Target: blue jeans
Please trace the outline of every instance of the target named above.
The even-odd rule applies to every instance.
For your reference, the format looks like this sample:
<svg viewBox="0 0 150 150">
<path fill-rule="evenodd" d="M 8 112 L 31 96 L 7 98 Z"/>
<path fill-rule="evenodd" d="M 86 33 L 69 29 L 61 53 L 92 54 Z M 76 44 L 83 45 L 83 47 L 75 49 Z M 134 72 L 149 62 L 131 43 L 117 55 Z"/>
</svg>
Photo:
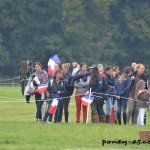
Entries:
<svg viewBox="0 0 150 150">
<path fill-rule="evenodd" d="M 111 107 L 113 103 L 113 97 L 108 96 L 106 102 L 105 100 L 106 106 L 106 110 L 105 114 L 108 115 L 110 115 Z"/>
<path fill-rule="evenodd" d="M 63 109 L 63 105 L 59 105 L 59 103 L 55 114 L 54 120 L 55 124 L 57 122 L 61 122 L 61 118 L 62 120 L 61 115 Z"/>
<path fill-rule="evenodd" d="M 121 113 L 121 106 L 123 109 L 123 113 L 126 113 L 127 105 L 127 101 L 129 100 L 121 98 L 119 99 L 121 100 L 117 100 L 118 113 Z"/>
<path fill-rule="evenodd" d="M 41 94 L 35 94 L 35 98 L 36 106 L 37 110 L 36 108 L 36 118 L 38 119 L 42 119 L 42 117 L 41 108 L 44 101 L 42 100 L 41 99 Z"/>
<path fill-rule="evenodd" d="M 98 114 L 101 115 L 106 114 L 104 112 L 103 105 L 101 105 L 97 107 Z"/>
<path fill-rule="evenodd" d="M 51 104 L 48 104 L 48 105 L 47 109 L 43 118 L 43 120 L 45 123 L 49 115 L 48 111 L 49 111 Z"/>
</svg>

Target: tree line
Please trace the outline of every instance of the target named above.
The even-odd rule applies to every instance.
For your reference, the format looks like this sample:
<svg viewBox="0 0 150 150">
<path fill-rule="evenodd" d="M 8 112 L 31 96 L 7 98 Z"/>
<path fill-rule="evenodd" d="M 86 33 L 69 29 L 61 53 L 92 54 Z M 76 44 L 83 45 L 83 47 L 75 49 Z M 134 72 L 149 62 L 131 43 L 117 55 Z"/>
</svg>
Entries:
<svg viewBox="0 0 150 150">
<path fill-rule="evenodd" d="M 149 51 L 150 47 L 150 5 L 149 0 L 81 0 L 6 0 L 1 0 L 0 3 L 0 76 L 16 76 L 18 72 L 22 60 L 27 59 L 35 61 L 40 61 L 47 70 L 47 62 L 52 55 L 57 54 L 62 62 L 71 62 L 75 61 L 79 62 L 84 61 L 88 64 L 99 63 L 106 65 L 117 65 L 121 68 L 127 65 L 129 66 L 133 61 L 138 63 L 140 62 L 146 65 L 147 72 L 150 76 L 149 65 L 149 61 L 150 55 Z"/>
</svg>

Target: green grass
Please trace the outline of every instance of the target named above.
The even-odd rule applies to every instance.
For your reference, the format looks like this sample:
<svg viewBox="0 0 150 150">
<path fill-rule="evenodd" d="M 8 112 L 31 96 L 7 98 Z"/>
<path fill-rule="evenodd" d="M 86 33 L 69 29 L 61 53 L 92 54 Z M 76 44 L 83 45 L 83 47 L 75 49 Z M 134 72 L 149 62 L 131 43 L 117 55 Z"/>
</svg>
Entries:
<svg viewBox="0 0 150 150">
<path fill-rule="evenodd" d="M 84 150 L 88 149 L 91 150 L 108 149 L 112 150 L 117 149 L 117 150 L 124 149 L 128 149 L 137 150 L 144 149 L 146 150 L 150 149 L 150 144 L 142 144 L 138 145 L 136 144 L 130 144 L 128 143 L 125 147 L 125 144 L 106 144 L 102 147 L 102 140 L 116 141 L 120 140 L 125 141 L 131 141 L 139 139 L 139 131 L 146 130 L 150 129 L 150 113 L 147 114 L 147 125 L 143 127 L 130 125 L 126 126 L 122 125 L 121 126 L 117 125 L 103 124 L 94 124 L 90 123 L 90 111 L 89 114 L 89 124 L 82 124 L 84 123 L 76 124 L 75 121 L 75 105 L 74 98 L 72 98 L 69 108 L 70 115 L 69 118 L 69 123 L 65 124 L 64 122 L 56 124 L 47 124 L 35 123 L 33 122 L 35 113 L 35 109 L 34 97 L 31 98 L 31 103 L 26 105 L 25 101 L 25 97 L 21 96 L 20 87 L 0 87 L 0 150 L 24 150 L 28 149 L 35 150 L 47 149 L 54 150 L 52 149 L 60 150 L 58 149 L 77 150 Z M 81 118 L 82 121 L 82 115 Z"/>
</svg>

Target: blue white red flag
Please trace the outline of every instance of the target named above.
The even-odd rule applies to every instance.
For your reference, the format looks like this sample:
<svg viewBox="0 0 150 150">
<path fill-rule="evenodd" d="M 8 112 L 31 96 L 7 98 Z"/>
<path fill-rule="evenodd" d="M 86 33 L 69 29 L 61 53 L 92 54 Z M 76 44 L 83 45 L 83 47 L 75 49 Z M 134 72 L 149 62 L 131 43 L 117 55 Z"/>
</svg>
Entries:
<svg viewBox="0 0 150 150">
<path fill-rule="evenodd" d="M 61 64 L 61 63 L 57 54 L 53 56 L 49 59 L 48 64 L 48 75 L 54 75 L 54 68 L 55 64 Z"/>
<path fill-rule="evenodd" d="M 55 97 L 52 102 L 49 110 L 48 113 L 53 114 L 55 114 L 57 109 L 58 103 L 58 101 Z"/>
<path fill-rule="evenodd" d="M 48 109 L 48 113 L 53 114 L 55 114 L 57 109 L 58 104 L 60 99 L 60 96 L 57 92 L 55 96 L 55 97 L 52 102 L 49 110 Z"/>
<path fill-rule="evenodd" d="M 93 99 L 94 101 L 94 96 L 93 95 L 89 96 L 91 95 L 85 95 L 85 96 L 81 98 L 82 102 L 82 105 L 87 106 L 92 103 Z"/>
<path fill-rule="evenodd" d="M 38 87 L 38 92 L 39 94 L 44 93 L 46 92 L 48 85 L 46 84 L 39 84 Z"/>
</svg>

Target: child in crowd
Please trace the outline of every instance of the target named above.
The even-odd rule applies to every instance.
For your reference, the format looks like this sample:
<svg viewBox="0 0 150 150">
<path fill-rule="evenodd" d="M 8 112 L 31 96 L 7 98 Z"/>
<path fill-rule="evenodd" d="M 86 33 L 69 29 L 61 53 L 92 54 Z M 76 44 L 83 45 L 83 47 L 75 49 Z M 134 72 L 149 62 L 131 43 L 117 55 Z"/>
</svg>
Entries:
<svg viewBox="0 0 150 150">
<path fill-rule="evenodd" d="M 148 108 L 148 103 L 146 102 L 150 101 L 150 93 L 145 90 L 146 82 L 144 80 L 140 80 L 137 84 L 135 92 L 135 99 L 138 100 L 139 111 L 137 119 L 137 125 L 144 125 L 144 117 L 146 110 L 147 106 Z"/>
</svg>

